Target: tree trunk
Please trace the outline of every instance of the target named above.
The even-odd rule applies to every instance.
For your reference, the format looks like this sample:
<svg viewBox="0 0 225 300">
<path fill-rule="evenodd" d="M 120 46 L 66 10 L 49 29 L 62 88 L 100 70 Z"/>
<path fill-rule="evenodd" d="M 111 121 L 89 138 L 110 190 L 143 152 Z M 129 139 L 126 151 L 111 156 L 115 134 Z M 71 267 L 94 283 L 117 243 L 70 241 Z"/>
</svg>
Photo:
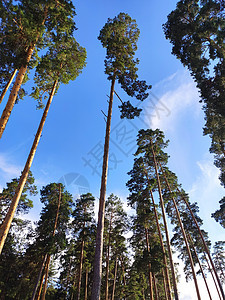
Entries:
<svg viewBox="0 0 225 300">
<path fill-rule="evenodd" d="M 157 227 L 158 232 L 160 240 L 160 244 L 163 252 L 163 262 L 165 266 L 164 270 L 165 272 L 164 277 L 166 285 L 166 288 L 165 293 L 166 299 L 172 300 L 171 291 L 170 283 L 169 274 L 167 263 L 167 259 L 165 249 L 163 240 L 160 227 L 159 222 L 158 216 L 155 204 L 153 193 L 151 189 L 150 188 L 150 193 L 153 205 L 154 211 Z"/>
<path fill-rule="evenodd" d="M 12 200 L 11 204 L 7 213 L 5 219 L 2 224 L 0 230 L 0 255 L 3 247 L 14 216 L 19 201 L 25 184 L 28 176 L 29 171 L 33 161 L 36 151 L 42 132 L 43 128 L 49 109 L 51 103 L 54 95 L 57 84 L 57 80 L 56 79 L 53 86 L 47 103 L 40 123 L 37 132 L 32 146 L 28 157 L 24 168 L 20 178 L 19 183 L 16 189 L 15 194 Z"/>
<path fill-rule="evenodd" d="M 43 272 L 44 267 L 46 262 L 47 257 L 47 253 L 44 257 L 43 261 L 42 262 L 42 263 L 38 276 L 35 286 L 32 296 L 31 300 L 35 300 L 35 297 L 37 292 L 39 281 L 40 283 L 41 276 Z"/>
<path fill-rule="evenodd" d="M 80 300 L 81 285 L 82 275 L 83 262 L 84 252 L 84 240 L 82 240 L 81 246 L 80 261 L 79 270 L 78 277 L 77 292 L 77 300 Z"/>
<path fill-rule="evenodd" d="M 186 248 L 191 266 L 192 272 L 193 277 L 195 285 L 197 296 L 198 299 L 201 300 L 201 298 L 198 286 L 196 275 L 194 267 L 194 264 L 192 256 L 189 245 L 184 227 L 182 222 L 178 208 L 174 197 L 171 197 L 176 213 L 180 228 L 181 228 L 182 233 Z M 172 194 L 172 189 L 171 191 L 170 185 L 164 172 L 162 168 L 161 163 L 159 163 L 160 167 L 166 182 L 166 184 L 170 193 Z M 153 150 L 154 152 L 154 149 Z"/>
<path fill-rule="evenodd" d="M 41 300 L 45 300 L 46 293 L 47 289 L 48 277 L 50 262 L 50 260 L 51 256 L 49 254 L 47 257 L 46 265 L 45 280 L 45 281 L 42 294 Z"/>
<path fill-rule="evenodd" d="M 17 71 L 17 69 L 15 69 L 12 73 L 9 79 L 9 80 L 6 85 L 2 92 L 1 96 L 0 97 L 0 105 L 1 103 L 2 102 L 5 95 L 8 90 L 8 89 L 12 82 L 14 78 Z"/>
<path fill-rule="evenodd" d="M 154 300 L 153 295 L 153 291 L 152 278 L 151 265 L 149 262 L 148 265 L 149 273 L 148 271 L 149 279 L 149 288 L 150 296 L 150 300 Z M 145 226 L 145 232 L 146 246 L 148 254 L 150 255 L 150 250 L 149 241 L 148 234 L 148 230 Z"/>
<path fill-rule="evenodd" d="M 47 291 L 48 276 L 50 263 L 51 256 L 52 255 L 48 254 L 46 264 L 46 265 L 45 282 L 42 296 L 41 300 L 45 300 L 46 291 Z M 56 231 L 59 216 L 59 212 L 61 203 L 61 183 L 59 183 L 59 194 L 57 208 L 55 220 L 52 236 L 54 238 Z"/>
<path fill-rule="evenodd" d="M 126 286 L 126 282 L 125 271 L 124 267 L 123 260 L 122 256 L 120 256 L 121 265 L 123 277 L 123 282 L 125 288 Z M 123 300 L 126 300 L 126 296 L 125 297 L 124 295 Z"/>
<path fill-rule="evenodd" d="M 43 271 L 40 282 L 39 289 L 36 300 L 39 300 L 41 296 L 42 288 L 46 272 L 46 270 L 47 264 L 45 263 L 44 271 Z M 46 259 L 47 261 L 47 257 L 46 255 Z"/>
<path fill-rule="evenodd" d="M 156 160 L 154 151 L 152 143 L 152 141 L 151 140 L 151 145 L 153 157 L 154 164 L 156 176 L 157 178 L 158 191 L 160 200 L 160 202 L 162 213 L 164 225 L 166 237 L 167 246 L 169 257 L 171 270 L 172 278 L 174 293 L 175 300 L 177 300 L 179 299 L 178 295 L 178 291 L 177 287 L 175 271 L 173 261 L 172 255 L 172 251 L 170 245 L 170 240 L 166 218 L 165 210 L 164 205 L 164 201 L 162 195 L 160 180 L 158 172 Z"/>
<path fill-rule="evenodd" d="M 25 64 L 21 66 L 18 73 L 12 89 L 9 96 L 8 101 L 2 114 L 0 121 L 0 140 L 5 129 L 6 125 L 8 121 L 17 98 L 19 90 L 20 90 L 23 80 L 27 70 L 28 64 L 30 60 L 34 50 L 35 46 L 35 44 L 31 46 L 28 49 L 26 56 L 26 60 Z"/>
<path fill-rule="evenodd" d="M 109 282 L 109 262 L 110 252 L 111 236 L 112 219 L 112 214 L 111 212 L 110 219 L 109 231 L 108 238 L 107 252 L 106 257 L 106 278 L 105 295 L 105 300 L 108 300 L 108 296 Z"/>
<path fill-rule="evenodd" d="M 188 202 L 184 196 L 183 199 L 183 200 L 186 204 L 188 208 L 195 223 L 199 233 L 204 246 L 205 250 L 207 254 L 212 267 L 214 273 L 216 277 L 217 282 L 219 286 L 221 294 L 222 294 L 223 300 L 225 300 L 225 296 L 221 282 L 217 273 L 212 259 L 210 253 L 203 236 L 200 228 L 196 219 Z M 177 187 L 177 190 L 180 194 L 180 191 Z"/>
<path fill-rule="evenodd" d="M 208 267 L 209 270 L 211 275 L 217 291 L 218 295 L 220 300 L 222 300 L 222 297 L 220 293 L 219 289 L 217 285 L 216 278 L 215 280 L 214 274 L 211 268 L 208 260 L 205 254 L 204 253 L 204 257 L 207 263 Z"/>
<path fill-rule="evenodd" d="M 116 256 L 115 267 L 114 274 L 113 287 L 111 300 L 114 300 L 115 294 L 116 281 L 117 273 L 117 263 L 118 259 Z"/>
<path fill-rule="evenodd" d="M 155 291 L 155 295 L 154 300 L 158 300 L 158 292 L 156 280 L 155 274 L 154 273 L 152 274 L 153 280 L 154 289 Z"/>
<path fill-rule="evenodd" d="M 210 300 L 212 300 L 211 294 L 208 286 L 207 281 L 205 276 L 204 271 L 202 267 L 201 263 L 199 259 L 198 254 L 195 248 L 195 246 L 193 242 L 192 237 L 191 238 L 190 234 L 188 234 L 188 239 L 192 248 L 193 249 L 197 260 L 200 268 L 201 273 L 203 277 L 206 287 Z"/>
<path fill-rule="evenodd" d="M 85 295 L 84 300 L 87 300 L 88 298 L 88 268 L 86 268 L 85 281 Z"/>
<path fill-rule="evenodd" d="M 99 206 L 98 219 L 96 239 L 96 246 L 95 250 L 93 283 L 91 296 L 91 300 L 99 300 L 100 298 L 101 281 L 102 271 L 102 263 L 103 241 L 104 222 L 105 206 L 105 199 L 107 179 L 108 168 L 108 164 L 109 144 L 111 124 L 112 110 L 113 98 L 115 82 L 115 78 L 112 79 L 110 95 L 107 120 L 105 138 L 104 151 L 102 171 L 101 186 L 100 193 Z"/>
<path fill-rule="evenodd" d="M 165 269 L 162 269 L 163 283 L 165 294 L 165 300 L 168 300 L 168 296 L 167 285 L 165 275 Z"/>
</svg>

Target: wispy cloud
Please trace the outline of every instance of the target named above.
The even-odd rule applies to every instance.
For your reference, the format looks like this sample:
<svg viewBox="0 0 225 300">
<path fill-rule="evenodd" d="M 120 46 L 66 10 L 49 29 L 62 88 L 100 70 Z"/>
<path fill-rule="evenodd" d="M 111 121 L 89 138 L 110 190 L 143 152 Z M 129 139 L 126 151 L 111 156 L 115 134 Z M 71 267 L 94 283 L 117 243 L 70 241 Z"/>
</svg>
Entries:
<svg viewBox="0 0 225 300">
<path fill-rule="evenodd" d="M 182 112 L 186 110 L 189 107 L 193 107 L 193 110 L 197 116 L 201 109 L 201 107 L 198 102 L 199 96 L 195 83 L 187 71 L 178 71 L 159 83 L 154 87 L 153 92 L 157 97 L 159 99 L 154 99 L 155 104 L 153 111 L 151 104 L 153 100 L 149 98 L 149 107 L 150 109 L 148 114 L 146 114 L 145 121 L 152 129 L 158 128 L 164 131 L 173 130 L 181 116 Z M 148 108 L 148 102 L 146 106 Z"/>
<path fill-rule="evenodd" d="M 10 157 L 9 158 L 6 154 L 0 153 L 0 171 L 1 171 L 3 176 L 6 177 L 12 177 L 19 176 L 22 168 L 21 166 L 14 164 Z"/>
</svg>

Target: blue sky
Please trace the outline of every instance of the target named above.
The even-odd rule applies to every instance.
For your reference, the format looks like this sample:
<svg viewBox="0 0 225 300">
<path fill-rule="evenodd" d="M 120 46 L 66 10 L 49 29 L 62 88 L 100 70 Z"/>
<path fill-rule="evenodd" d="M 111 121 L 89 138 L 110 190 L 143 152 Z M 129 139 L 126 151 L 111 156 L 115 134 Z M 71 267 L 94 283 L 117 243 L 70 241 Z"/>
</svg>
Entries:
<svg viewBox="0 0 225 300">
<path fill-rule="evenodd" d="M 102 147 L 104 139 L 105 129 L 104 117 L 101 111 L 107 112 L 107 94 L 109 94 L 110 85 L 104 72 L 104 62 L 105 52 L 97 38 L 100 30 L 106 22 L 108 17 L 112 18 L 121 12 L 127 13 L 136 20 L 141 33 L 139 38 L 137 56 L 140 60 L 139 69 L 139 77 L 153 86 L 149 97 L 142 106 L 143 112 L 139 120 L 131 121 L 120 121 L 118 108 L 119 102 L 115 96 L 112 123 L 112 130 L 110 150 L 110 169 L 106 194 L 115 193 L 124 200 L 128 194 L 125 184 L 128 179 L 127 172 L 132 168 L 136 134 L 138 129 L 150 127 L 163 129 L 170 142 L 168 152 L 170 156 L 169 166 L 178 176 L 186 191 L 190 193 L 191 201 L 197 201 L 200 207 L 200 215 L 204 221 L 204 229 L 209 232 L 209 236 L 212 241 L 223 240 L 223 229 L 209 216 L 219 206 L 218 202 L 225 193 L 218 180 L 218 170 L 213 165 L 213 158 L 208 151 L 210 143 L 209 137 L 202 137 L 202 128 L 204 124 L 204 115 L 198 102 L 198 92 L 188 72 L 171 53 L 171 46 L 164 36 L 162 26 L 168 14 L 176 5 L 176 1 L 172 0 L 151 1 L 143 0 L 138 2 L 132 0 L 100 1 L 82 0 L 75 3 L 77 15 L 75 19 L 78 29 L 75 33 L 76 40 L 87 49 L 87 66 L 76 80 L 68 85 L 62 85 L 53 100 L 38 149 L 31 169 L 36 179 L 36 183 L 39 188 L 51 182 L 56 182 L 64 175 L 71 173 L 75 183 L 67 186 L 72 193 L 77 194 L 77 182 L 85 187 L 89 186 L 90 190 L 95 196 L 99 198 L 100 178 L 97 173 L 101 172 Z M 36 110 L 36 102 L 27 96 L 14 109 L 0 144 L 0 188 L 4 187 L 7 182 L 19 175 L 23 167 L 41 117 L 42 111 Z M 180 289 L 182 300 L 195 299 L 194 285 L 190 283 L 191 288 L 181 280 Z M 37 219 L 41 208 L 37 197 L 30 215 L 31 219 Z M 128 99 L 117 84 L 115 90 L 123 100 Z M 2 112 L 6 102 L 7 96 L 0 108 Z"/>
</svg>

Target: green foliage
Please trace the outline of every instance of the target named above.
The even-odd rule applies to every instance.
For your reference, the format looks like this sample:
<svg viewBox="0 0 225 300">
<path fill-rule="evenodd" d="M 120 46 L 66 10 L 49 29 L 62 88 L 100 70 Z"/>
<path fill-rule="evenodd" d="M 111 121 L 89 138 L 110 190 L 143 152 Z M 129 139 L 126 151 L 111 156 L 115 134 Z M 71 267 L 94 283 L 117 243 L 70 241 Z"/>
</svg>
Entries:
<svg viewBox="0 0 225 300">
<path fill-rule="evenodd" d="M 225 265 L 225 242 L 223 241 L 217 241 L 219 242 L 215 242 L 215 244 L 213 248 L 214 250 L 213 254 L 213 258 L 216 270 L 216 271 L 218 274 L 222 284 L 224 284 L 225 282 L 225 271 L 224 273 Z"/>
<path fill-rule="evenodd" d="M 219 222 L 222 227 L 225 228 L 225 197 L 224 197 L 219 201 L 220 205 L 220 209 L 219 209 L 215 212 L 212 214 L 212 216 L 217 222 Z"/>
<path fill-rule="evenodd" d="M 101 30 L 98 38 L 101 42 L 103 47 L 106 48 L 105 71 L 109 80 L 118 80 L 122 88 L 127 94 L 129 96 L 134 97 L 141 101 L 145 100 L 148 96 L 147 90 L 152 86 L 148 86 L 145 81 L 138 80 L 137 70 L 138 71 L 137 65 L 140 61 L 135 58 L 135 52 L 137 49 L 137 41 L 140 33 L 135 20 L 131 19 L 130 15 L 123 13 L 121 13 L 113 19 L 109 18 L 107 22 Z M 121 118 L 134 118 L 135 116 L 139 116 L 141 110 L 134 106 L 128 101 L 119 106 L 121 113 Z"/>
<path fill-rule="evenodd" d="M 29 197 L 29 196 L 33 196 L 37 194 L 37 188 L 34 184 L 34 178 L 31 172 L 32 171 L 30 171 L 25 185 L 21 196 L 19 202 L 16 212 L 16 216 L 23 214 L 28 213 L 29 209 L 33 207 L 33 202 Z M 11 182 L 6 184 L 7 186 L 8 187 L 4 188 L 0 194 L 0 200 L 1 198 L 0 207 L 0 220 L 3 220 L 14 196 L 17 187 L 19 182 L 19 178 L 13 178 Z"/>
<path fill-rule="evenodd" d="M 212 140 L 210 151 L 215 154 L 215 164 L 221 171 L 220 179 L 223 186 L 225 186 L 225 162 L 224 158 L 225 150 L 224 144 L 225 134 L 224 124 L 225 108 L 224 104 L 225 90 L 225 46 L 224 42 L 225 36 L 225 16 L 224 12 L 225 8 L 223 1 L 217 0 L 206 1 L 188 0 L 182 0 L 177 3 L 177 8 L 168 15 L 168 20 L 164 26 L 164 30 L 166 37 L 173 44 L 172 53 L 177 56 L 185 66 L 187 66 L 196 82 L 201 94 L 201 100 L 204 104 L 203 108 L 205 112 L 205 116 L 206 122 L 204 130 L 204 134 L 208 134 Z"/>
</svg>

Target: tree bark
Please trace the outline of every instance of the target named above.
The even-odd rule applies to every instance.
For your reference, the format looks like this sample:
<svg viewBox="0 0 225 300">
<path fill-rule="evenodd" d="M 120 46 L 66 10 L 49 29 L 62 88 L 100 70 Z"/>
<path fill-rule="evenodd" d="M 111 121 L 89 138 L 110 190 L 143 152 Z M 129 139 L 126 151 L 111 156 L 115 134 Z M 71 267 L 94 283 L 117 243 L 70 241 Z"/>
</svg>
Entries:
<svg viewBox="0 0 225 300">
<path fill-rule="evenodd" d="M 150 296 L 150 300 L 154 300 L 153 295 L 153 289 L 152 278 L 151 265 L 149 262 L 148 265 L 149 273 L 148 271 L 149 279 L 149 288 Z M 146 246 L 148 254 L 150 255 L 150 250 L 149 241 L 148 234 L 148 230 L 145 226 L 145 232 Z"/>
<path fill-rule="evenodd" d="M 35 46 L 35 44 L 31 46 L 28 49 L 26 57 L 26 63 L 22 66 L 20 68 L 15 81 L 12 89 L 10 93 L 9 98 L 4 110 L 0 119 L 0 140 L 10 116 L 15 103 L 25 75 L 27 70 L 28 64 L 30 60 L 34 50 Z"/>
<path fill-rule="evenodd" d="M 150 188 L 150 193 L 153 205 L 154 211 L 157 227 L 158 232 L 160 240 L 160 244 L 163 252 L 163 262 L 165 266 L 164 270 L 165 272 L 164 277 L 166 285 L 166 288 L 165 293 L 166 299 L 172 300 L 171 291 L 170 283 L 169 274 L 167 263 L 167 259 L 164 245 L 161 230 L 160 228 L 158 216 L 155 204 L 153 193 L 151 189 Z"/>
<path fill-rule="evenodd" d="M 34 289 L 31 300 L 35 300 L 35 297 L 37 292 L 39 281 L 40 283 L 41 276 L 43 272 L 44 267 L 46 262 L 47 257 L 47 253 L 44 257 L 43 261 L 42 262 L 42 263 L 38 276 Z"/>
<path fill-rule="evenodd" d="M 201 273 L 203 277 L 206 287 L 210 300 L 212 300 L 211 294 L 208 286 L 207 281 L 205 276 L 204 271 L 202 267 L 201 263 L 199 259 L 198 254 L 195 248 L 195 246 L 193 242 L 192 237 L 191 238 L 190 234 L 188 234 L 188 239 L 192 248 L 193 249 L 197 260 L 200 268 Z"/>
<path fill-rule="evenodd" d="M 83 262 L 84 252 L 84 240 L 82 240 L 81 247 L 80 259 L 79 270 L 78 278 L 77 291 L 77 300 L 80 300 L 81 285 L 82 275 Z"/>
<path fill-rule="evenodd" d="M 45 281 L 42 294 L 41 300 L 45 300 L 46 293 L 47 289 L 48 277 L 50 262 L 50 259 L 51 257 L 48 253 L 46 264 L 45 279 Z"/>
<path fill-rule="evenodd" d="M 39 289 L 36 300 L 39 300 L 41 296 L 42 288 L 46 272 L 46 269 L 47 265 L 45 262 L 44 272 L 43 270 L 42 276 L 40 282 Z M 46 259 L 47 261 L 47 257 L 46 255 Z"/>
<path fill-rule="evenodd" d="M 151 145 L 153 157 L 155 172 L 157 179 L 157 183 L 159 196 L 160 200 L 160 204 L 162 212 L 163 219 L 166 237 L 167 246 L 169 257 L 171 270 L 172 278 L 174 293 L 175 300 L 179 300 L 177 285 L 175 272 L 173 260 L 172 256 L 172 252 L 170 244 L 170 240 L 166 218 L 165 210 L 164 205 L 164 201 L 162 195 L 160 180 L 158 172 L 157 166 L 154 149 L 153 148 L 152 142 L 151 140 Z"/>
<path fill-rule="evenodd" d="M 126 286 L 126 282 L 125 271 L 124 267 L 123 260 L 122 256 L 120 256 L 121 265 L 123 277 L 123 282 L 125 288 Z M 126 296 L 125 297 L 124 295 L 123 300 L 126 300 Z"/>
<path fill-rule="evenodd" d="M 107 252 L 106 257 L 106 278 L 105 295 L 105 300 L 108 300 L 108 296 L 109 282 L 109 262 L 110 250 L 111 236 L 112 220 L 112 214 L 111 212 L 110 219 L 109 231 L 108 238 Z"/>
<path fill-rule="evenodd" d="M 113 98 L 115 82 L 115 78 L 113 78 L 111 83 L 111 87 L 109 103 L 105 138 L 104 151 L 102 171 L 101 186 L 100 193 L 99 206 L 98 219 L 96 239 L 96 243 L 94 263 L 94 276 L 91 296 L 91 300 L 99 300 L 100 298 L 101 279 L 102 275 L 102 263 L 103 241 L 104 222 L 105 206 L 105 199 L 107 179 L 108 168 L 108 164 L 109 144 L 111 124 L 112 110 Z"/>
<path fill-rule="evenodd" d="M 201 298 L 198 286 L 196 275 L 194 267 L 194 264 L 192 256 L 189 245 L 184 227 L 182 222 L 178 208 L 174 197 L 171 197 L 176 213 L 180 228 L 181 228 L 181 230 L 185 244 L 189 259 L 191 265 L 192 273 L 195 285 L 197 297 L 200 300 L 201 300 Z M 170 193 L 172 193 L 172 191 L 170 187 L 170 185 L 164 172 L 162 168 L 161 163 L 159 163 L 159 165 L 160 167 L 166 182 L 166 184 Z M 153 150 L 154 152 L 154 149 Z"/>
<path fill-rule="evenodd" d="M 116 281 L 117 273 L 117 265 L 118 259 L 116 256 L 115 267 L 114 274 L 113 287 L 111 300 L 114 300 L 115 294 Z"/>
<path fill-rule="evenodd" d="M 85 295 L 84 300 L 87 300 L 88 298 L 88 268 L 86 268 L 85 281 Z"/>
<path fill-rule="evenodd" d="M 168 300 L 168 296 L 167 285 L 165 275 L 165 269 L 162 269 L 163 282 L 165 294 L 165 299 Z"/>
<path fill-rule="evenodd" d="M 205 250 L 207 254 L 211 265 L 216 278 L 218 284 L 220 289 L 221 294 L 223 298 L 223 300 L 225 300 L 225 296 L 221 282 L 217 273 L 212 259 L 208 248 L 204 238 L 202 234 L 201 230 L 196 219 L 188 202 L 184 196 L 183 199 L 183 200 L 186 204 L 188 208 L 195 223 L 199 233 L 204 246 Z M 180 194 L 180 191 L 177 187 L 177 190 Z"/>
<path fill-rule="evenodd" d="M 53 86 L 41 120 L 32 146 L 28 157 L 24 168 L 20 178 L 19 183 L 16 190 L 10 206 L 5 218 L 5 219 L 2 224 L 0 230 L 0 255 L 3 247 L 14 216 L 19 201 L 25 184 L 28 176 L 29 171 L 33 161 L 36 151 L 42 132 L 51 103 L 54 95 L 57 84 L 57 80 L 56 79 Z"/>
<path fill-rule="evenodd" d="M 17 70 L 16 68 L 12 73 L 6 85 L 1 94 L 0 99 L 0 105 L 3 100 L 5 95 L 8 90 L 8 89 L 12 82 L 16 74 Z"/>
</svg>

